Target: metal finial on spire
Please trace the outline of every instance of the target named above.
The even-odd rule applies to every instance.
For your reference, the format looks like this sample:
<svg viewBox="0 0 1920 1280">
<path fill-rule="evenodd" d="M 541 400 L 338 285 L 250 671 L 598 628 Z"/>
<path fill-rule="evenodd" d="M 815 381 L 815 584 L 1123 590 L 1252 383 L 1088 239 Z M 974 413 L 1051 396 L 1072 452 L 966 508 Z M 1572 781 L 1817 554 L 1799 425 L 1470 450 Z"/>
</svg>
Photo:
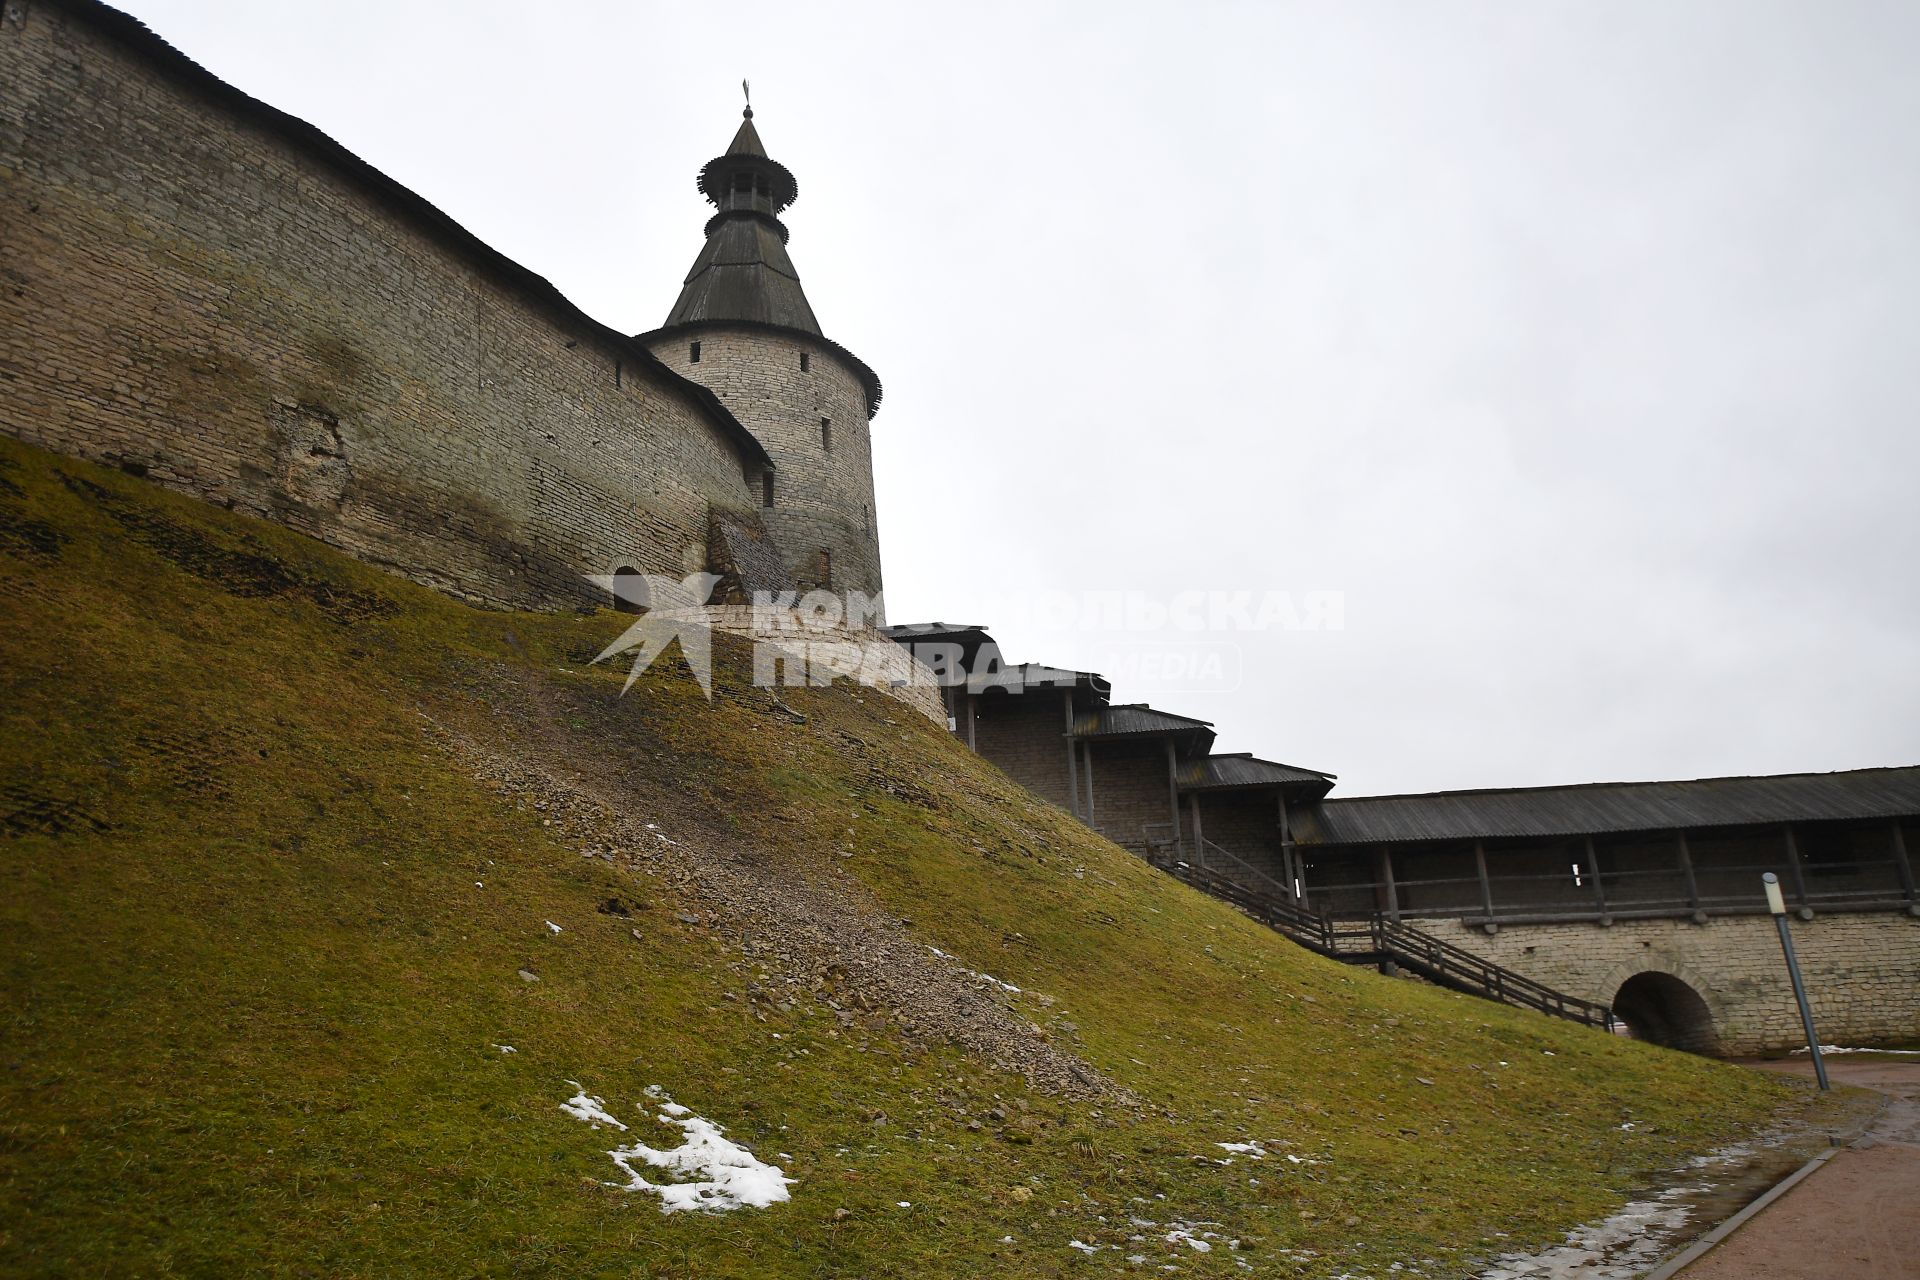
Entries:
<svg viewBox="0 0 1920 1280">
<path fill-rule="evenodd" d="M 751 107 L 750 90 L 750 85 L 748 80 L 743 78 L 742 83 L 743 95 L 746 100 L 746 104 L 743 110 L 743 117 L 750 120 L 753 116 L 753 112 Z"/>
</svg>

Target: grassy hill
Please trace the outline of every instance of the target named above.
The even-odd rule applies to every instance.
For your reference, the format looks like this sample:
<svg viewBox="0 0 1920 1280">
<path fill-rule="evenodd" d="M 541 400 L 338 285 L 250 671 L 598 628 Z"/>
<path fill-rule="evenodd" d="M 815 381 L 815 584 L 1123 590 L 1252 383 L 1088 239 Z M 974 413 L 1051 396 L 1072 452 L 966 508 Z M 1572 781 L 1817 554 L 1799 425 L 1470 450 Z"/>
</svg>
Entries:
<svg viewBox="0 0 1920 1280">
<path fill-rule="evenodd" d="M 381 573 L 278 527 L 220 512 L 132 478 L 0 442 L 0 818 L 8 834 L 0 864 L 0 1272 L 11 1275 L 1055 1276 L 1177 1265 L 1182 1275 L 1382 1273 L 1396 1260 L 1436 1276 L 1609 1210 L 1651 1173 L 1768 1121 L 1793 1099 L 1752 1074 L 1324 961 L 1155 872 L 1024 793 L 920 717 L 870 690 L 751 688 L 743 650 L 720 639 L 714 703 L 681 675 L 652 672 L 621 698 L 624 671 L 586 665 L 628 619 L 484 613 Z M 793 1178 L 788 1202 L 722 1214 L 664 1213 L 607 1156 L 615 1144 L 679 1142 L 644 1092 L 654 1085 Z M 561 1105 L 584 1092 L 631 1129 L 592 1128 Z"/>
</svg>

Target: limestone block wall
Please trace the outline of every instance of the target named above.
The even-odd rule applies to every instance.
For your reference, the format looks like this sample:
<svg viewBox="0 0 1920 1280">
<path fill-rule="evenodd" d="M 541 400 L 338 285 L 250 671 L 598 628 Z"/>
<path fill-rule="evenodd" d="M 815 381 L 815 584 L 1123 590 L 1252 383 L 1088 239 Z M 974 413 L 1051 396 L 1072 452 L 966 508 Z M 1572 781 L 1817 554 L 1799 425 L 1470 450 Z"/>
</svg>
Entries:
<svg viewBox="0 0 1920 1280">
<path fill-rule="evenodd" d="M 1082 744 L 1092 750 L 1093 805 L 1091 823 L 1117 844 L 1138 850 L 1146 850 L 1150 827 L 1154 836 L 1167 837 L 1172 820 L 1165 742 L 1156 738 L 1143 742 L 1106 739 Z"/>
<path fill-rule="evenodd" d="M 90 6 L 59 0 L 5 0 L 0 15 L 0 430 L 45 447 L 121 466 L 225 505 L 278 519 L 356 555 L 477 602 L 548 607 L 599 599 L 579 577 L 622 565 L 675 576 L 704 567 L 708 512 L 715 507 L 750 509 L 740 430 L 628 340 L 581 315 L 538 279 L 394 196 L 391 184 L 294 122 L 128 37 Z"/>
<path fill-rule="evenodd" d="M 1783 1051 L 1805 1043 L 1771 916 L 1716 916 L 1702 926 L 1683 919 L 1618 922 L 1614 924 L 1503 925 L 1495 936 L 1451 920 L 1421 919 L 1417 927 L 1562 991 L 1601 1003 L 1612 1003 L 1626 981 L 1645 972 L 1672 974 L 1705 1000 L 1719 1052 L 1730 1056 Z M 1902 912 L 1822 914 L 1809 922 L 1792 917 L 1791 928 L 1822 1042 L 1864 1046 L 1920 1041 L 1920 920 Z"/>
<path fill-rule="evenodd" d="M 754 434 L 776 461 L 772 504 L 760 513 L 785 555 L 791 575 L 799 586 L 879 595 L 882 583 L 866 389 L 832 349 L 802 334 L 763 329 L 703 326 L 648 337 L 649 348 L 670 368 L 710 388 Z M 699 343 L 700 360 L 692 360 L 693 344 Z"/>
<path fill-rule="evenodd" d="M 1056 690 L 1027 690 L 1017 693 L 990 692 L 980 695 L 975 733 L 977 753 L 1039 797 L 1063 809 L 1071 809 L 1067 756 L 1065 694 Z"/>
<path fill-rule="evenodd" d="M 1246 794 L 1229 791 L 1200 792 L 1201 833 L 1206 839 L 1271 874 L 1279 876 L 1281 839 L 1278 801 L 1268 793 Z M 1190 796 L 1185 803 L 1190 814 L 1192 802 Z"/>
</svg>

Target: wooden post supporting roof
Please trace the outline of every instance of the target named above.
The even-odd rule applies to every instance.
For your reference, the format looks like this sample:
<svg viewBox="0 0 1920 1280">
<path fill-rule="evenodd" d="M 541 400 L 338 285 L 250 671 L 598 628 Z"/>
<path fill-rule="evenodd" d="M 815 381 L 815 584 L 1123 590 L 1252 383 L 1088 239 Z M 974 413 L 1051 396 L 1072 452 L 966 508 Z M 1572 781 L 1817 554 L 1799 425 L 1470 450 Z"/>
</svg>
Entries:
<svg viewBox="0 0 1920 1280">
<path fill-rule="evenodd" d="M 1091 827 L 1095 822 L 1095 786 L 1093 766 L 1094 744 L 1092 738 L 1081 743 L 1081 752 L 1085 762 L 1085 782 L 1086 810 L 1083 820 Z"/>
<path fill-rule="evenodd" d="M 1911 906 L 1917 904 L 1915 880 L 1902 827 L 1896 819 L 1891 825 L 1891 844 L 1896 870 L 1903 893 Z"/>
<path fill-rule="evenodd" d="M 1799 852 L 1796 834 L 1791 824 L 1785 824 L 1783 830 L 1785 851 L 1794 895 L 1802 907 L 1809 905 L 1803 867 Z"/>
<path fill-rule="evenodd" d="M 1393 922 L 1399 923 L 1401 919 L 1394 874 L 1390 846 L 1382 845 L 1378 851 L 1379 869 L 1385 901 L 1384 909 Z"/>
<path fill-rule="evenodd" d="M 1281 845 L 1283 869 L 1286 876 L 1289 890 L 1297 903 L 1304 905 L 1306 901 L 1306 888 L 1304 872 L 1292 834 L 1286 798 L 1284 791 L 1278 791 L 1278 823 Z"/>
<path fill-rule="evenodd" d="M 1583 838 L 1587 870 L 1592 883 L 1593 891 L 1597 908 L 1602 915 L 1606 915 L 1608 911 L 1599 865 L 1597 848 L 1593 836 L 1589 835 Z"/>
<path fill-rule="evenodd" d="M 1494 908 L 1484 844 L 1482 840 L 1475 839 L 1473 846 L 1477 872 L 1480 888 L 1483 907 L 1486 916 L 1490 921 L 1494 915 Z"/>
<path fill-rule="evenodd" d="M 966 736 L 967 744 L 970 750 L 978 754 L 976 729 L 977 719 L 976 695 L 970 691 L 966 696 L 964 703 L 966 719 Z"/>
<path fill-rule="evenodd" d="M 1172 829 L 1172 837 L 1177 848 L 1182 838 L 1181 817 L 1178 799 L 1177 778 L 1177 751 L 1172 737 L 1165 740 Z"/>
<path fill-rule="evenodd" d="M 1194 842 L 1193 860 L 1196 865 L 1205 866 L 1205 847 L 1201 811 L 1201 794 L 1198 789 L 1190 793 L 1189 802 Z"/>
<path fill-rule="evenodd" d="M 1077 817 L 1083 817 L 1079 799 L 1078 777 L 1079 773 L 1074 732 L 1074 714 L 1072 693 L 1070 689 L 1063 692 L 1064 733 L 1067 761 L 1067 789 L 1070 812 Z"/>
<path fill-rule="evenodd" d="M 1686 834 L 1684 830 L 1676 832 L 1676 845 L 1679 865 L 1684 877 L 1688 902 L 1691 909 L 1698 912 L 1701 906 L 1694 866 Z"/>
</svg>

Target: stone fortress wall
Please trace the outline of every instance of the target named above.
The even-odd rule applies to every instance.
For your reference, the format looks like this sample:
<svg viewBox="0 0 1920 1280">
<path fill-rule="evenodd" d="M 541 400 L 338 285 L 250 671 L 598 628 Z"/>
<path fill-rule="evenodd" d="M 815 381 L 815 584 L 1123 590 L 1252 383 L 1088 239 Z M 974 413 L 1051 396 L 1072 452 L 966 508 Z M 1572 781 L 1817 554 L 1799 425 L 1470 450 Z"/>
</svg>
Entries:
<svg viewBox="0 0 1920 1280">
<path fill-rule="evenodd" d="M 882 581 L 866 388 L 829 345 L 796 331 L 704 325 L 644 336 L 650 348 L 667 366 L 712 390 L 768 450 L 776 464 L 770 506 L 764 488 L 758 495 L 761 519 L 784 554 L 790 575 L 801 589 L 856 590 L 878 597 Z M 693 344 L 700 346 L 700 361 L 692 361 Z"/>
<path fill-rule="evenodd" d="M 1494 935 L 1456 920 L 1421 919 L 1419 928 L 1564 992 L 1603 1004 L 1615 1004 L 1627 984 L 1641 975 L 1667 975 L 1691 991 L 1668 982 L 1648 993 L 1679 1047 L 1731 1056 L 1773 1052 L 1805 1043 L 1772 917 L 1757 914 L 1715 917 L 1700 925 L 1684 918 L 1618 921 L 1610 926 L 1588 923 L 1502 925 Z M 1915 959 L 1920 953 L 1920 919 L 1889 912 L 1825 914 L 1789 921 L 1816 1028 L 1824 1043 L 1856 1046 L 1920 1042 L 1920 984 L 1915 983 Z M 1696 995 L 1703 1005 L 1691 1020 L 1686 1010 Z"/>
<path fill-rule="evenodd" d="M 710 512 L 758 512 L 753 485 L 767 455 L 707 391 L 665 369 L 640 345 L 578 312 L 545 282 L 495 254 L 427 205 L 310 128 L 219 83 L 120 13 L 78 0 L 5 0 L 0 24 L 0 430 L 47 448 L 121 466 L 222 505 L 277 519 L 363 558 L 477 603 L 548 608 L 605 600 L 580 577 L 624 566 L 675 577 L 706 567 Z M 841 410 L 830 407 L 849 451 L 865 452 L 865 415 Z"/>
<path fill-rule="evenodd" d="M 87 0 L 0 0 L 0 431 L 44 447 L 116 465 L 231 508 L 278 520 L 359 557 L 480 604 L 548 608 L 607 602 L 583 577 L 623 568 L 675 577 L 715 566 L 714 529 L 770 529 L 796 585 L 870 590 L 881 582 L 865 386 L 832 346 L 799 333 L 720 325 L 648 336 L 653 349 L 589 319 L 551 288 L 313 129 L 222 84 L 123 15 Z M 1791 1043 L 1798 1033 L 1769 920 L 1742 918 L 1506 926 L 1492 936 L 1458 921 L 1422 920 L 1422 927 L 1557 988 L 1604 1004 L 1643 975 L 1674 980 L 1648 1004 L 1683 1020 L 1688 992 L 1704 1004 L 1700 1020 L 1671 1030 L 1710 1051 L 1737 1052 Z M 1920 920 L 1880 912 L 1795 922 L 1824 1038 L 1871 1042 L 1920 1038 Z M 868 627 L 797 637 L 735 607 L 712 606 L 707 622 L 808 656 L 807 667 L 863 679 L 936 720 L 947 714 L 928 673 Z M 1054 802 L 1070 804 L 1064 710 L 1050 698 L 1014 718 L 969 721 L 966 734 Z M 1167 770 L 1154 758 L 1138 777 L 1141 822 L 1158 819 Z M 1126 816 L 1125 795 L 1089 815 L 1097 825 Z M 765 508 L 762 476 L 773 463 L 774 506 Z M 1100 771 L 1110 798 L 1117 766 Z"/>
</svg>

